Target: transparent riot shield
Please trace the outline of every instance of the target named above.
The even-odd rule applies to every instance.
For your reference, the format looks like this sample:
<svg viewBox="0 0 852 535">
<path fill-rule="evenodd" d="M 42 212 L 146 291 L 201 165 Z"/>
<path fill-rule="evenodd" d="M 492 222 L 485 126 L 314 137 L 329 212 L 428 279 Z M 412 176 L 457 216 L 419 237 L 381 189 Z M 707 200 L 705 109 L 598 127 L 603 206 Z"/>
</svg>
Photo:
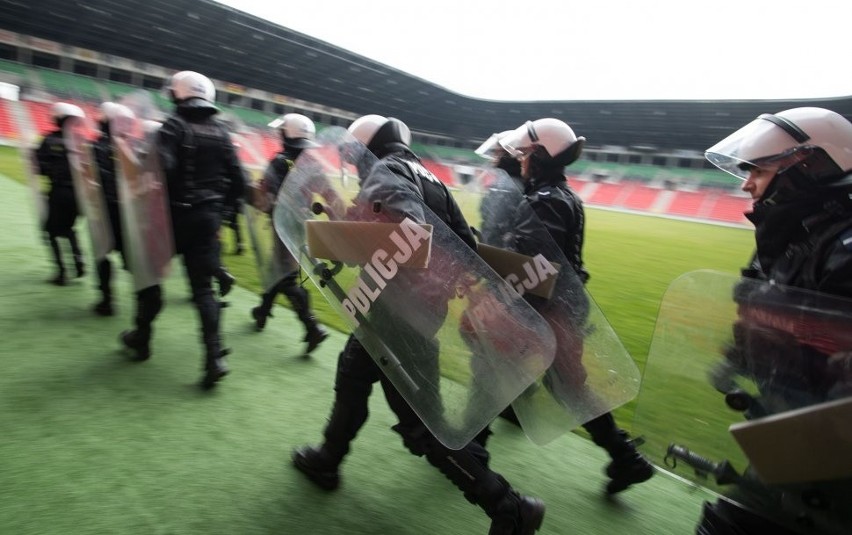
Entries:
<svg viewBox="0 0 852 535">
<path fill-rule="evenodd" d="M 453 450 L 464 446 L 547 369 L 552 360 L 554 338 L 546 322 L 439 219 L 423 204 L 417 185 L 389 171 L 343 129 L 329 128 L 319 138 L 320 148 L 304 150 L 281 188 L 274 213 L 275 226 L 284 243 L 409 404 L 440 441 Z M 358 164 L 360 183 L 341 171 L 340 153 Z"/>
<path fill-rule="evenodd" d="M 130 109 L 137 120 L 136 126 L 128 123 L 127 125 L 131 130 L 132 138 L 143 137 L 142 133 L 135 131 L 139 128 L 141 128 L 144 121 L 156 121 L 161 122 L 165 119 L 166 115 L 157 105 L 149 91 L 145 90 L 138 90 L 123 95 L 117 102 L 123 105 Z"/>
<path fill-rule="evenodd" d="M 638 368 L 562 251 L 524 197 L 519 179 L 513 178 L 500 169 L 488 169 L 477 181 L 485 186 L 481 192 L 467 192 L 461 205 L 467 217 L 480 231 L 480 255 L 512 284 L 548 322 L 555 334 L 557 346 L 553 365 L 512 404 L 521 426 L 532 441 L 541 445 L 546 444 L 568 431 L 633 399 L 638 391 L 640 380 Z"/>
<path fill-rule="evenodd" d="M 39 232 L 44 231 L 44 226 L 47 220 L 47 199 L 43 188 L 41 175 L 36 155 L 34 148 L 28 147 L 23 141 L 19 148 L 19 152 L 27 178 L 27 182 L 30 190 L 33 207 L 33 211 Z"/>
<path fill-rule="evenodd" d="M 167 189 L 157 153 L 149 147 L 134 152 L 132 139 L 120 137 L 114 139 L 117 162 L 116 169 L 119 200 L 121 207 L 122 228 L 127 259 L 137 292 L 160 283 L 167 276 L 171 260 L 175 253 Z"/>
<path fill-rule="evenodd" d="M 114 247 L 114 240 L 103 188 L 98 173 L 98 167 L 95 159 L 91 142 L 86 138 L 85 123 L 81 119 L 70 117 L 63 126 L 63 136 L 68 153 L 68 158 L 74 183 L 74 189 L 79 207 L 85 218 L 90 237 L 93 257 L 96 263 L 103 259 Z"/>
<path fill-rule="evenodd" d="M 661 467 L 720 493 L 742 507 L 774 521 L 795 533 L 836 534 L 852 532 L 852 459 L 852 445 L 852 300 L 710 271 L 686 273 L 671 284 L 662 301 L 637 403 L 633 431 L 645 437 L 644 452 Z"/>
<path fill-rule="evenodd" d="M 269 291 L 287 275 L 299 269 L 299 265 L 281 240 L 274 228 L 272 221 L 271 214 L 274 203 L 274 192 L 268 192 L 265 181 L 261 180 L 252 180 L 244 209 L 244 213 L 249 235 L 255 255 L 256 264 L 264 291 Z"/>
<path fill-rule="evenodd" d="M 251 178 L 247 188 L 246 201 L 243 205 L 243 214 L 254 253 L 255 262 L 264 292 L 272 290 L 274 286 L 288 275 L 299 269 L 299 265 L 289 252 L 275 231 L 271 216 L 274 205 L 276 192 L 270 190 L 270 185 L 278 182 L 267 180 L 267 174 L 272 172 L 268 164 L 260 159 L 262 152 L 262 145 L 257 133 L 251 131 L 237 119 L 232 117 L 228 122 L 232 138 L 241 162 Z"/>
</svg>

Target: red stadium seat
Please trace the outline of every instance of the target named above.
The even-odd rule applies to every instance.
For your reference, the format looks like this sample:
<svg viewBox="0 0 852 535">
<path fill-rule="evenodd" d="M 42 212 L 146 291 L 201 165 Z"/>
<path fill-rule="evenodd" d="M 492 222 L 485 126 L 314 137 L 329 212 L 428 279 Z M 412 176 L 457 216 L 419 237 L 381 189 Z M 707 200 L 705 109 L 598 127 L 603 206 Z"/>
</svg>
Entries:
<svg viewBox="0 0 852 535">
<path fill-rule="evenodd" d="M 652 188 L 642 184 L 635 184 L 631 191 L 626 195 L 621 203 L 621 207 L 631 210 L 642 211 L 650 211 L 662 191 L 658 188 Z"/>
<path fill-rule="evenodd" d="M 421 160 L 424 167 L 435 175 L 441 181 L 448 186 L 456 186 L 457 184 L 455 173 L 451 167 L 433 160 L 425 159 Z"/>
<path fill-rule="evenodd" d="M 10 140 L 17 140 L 20 136 L 18 126 L 11 112 L 8 108 L 4 100 L 0 98 L 0 138 L 4 138 Z"/>
</svg>

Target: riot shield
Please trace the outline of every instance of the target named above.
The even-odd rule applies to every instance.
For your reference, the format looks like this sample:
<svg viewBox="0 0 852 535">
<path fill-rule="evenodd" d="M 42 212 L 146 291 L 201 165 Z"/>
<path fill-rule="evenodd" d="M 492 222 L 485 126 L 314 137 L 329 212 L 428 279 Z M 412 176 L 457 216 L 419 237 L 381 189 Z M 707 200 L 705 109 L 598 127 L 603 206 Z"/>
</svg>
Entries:
<svg viewBox="0 0 852 535">
<path fill-rule="evenodd" d="M 794 531 L 810 524 L 803 533 L 831 534 L 848 533 L 852 530 L 852 512 L 839 505 L 852 503 L 852 433 L 848 430 L 852 415 L 852 300 L 710 271 L 686 273 L 671 284 L 662 301 L 637 403 L 633 430 L 645 437 L 644 452 L 658 465 L 724 495 L 752 511 L 782 523 Z"/>
<path fill-rule="evenodd" d="M 90 141 L 86 137 L 85 126 L 84 122 L 76 118 L 70 117 L 63 126 L 63 136 L 68 153 L 68 158 L 74 183 L 74 189 L 78 204 L 86 220 L 91 242 L 92 252 L 96 264 L 103 259 L 114 247 L 114 239 L 102 185 L 98 173 L 98 168 Z"/>
<path fill-rule="evenodd" d="M 477 223 L 480 230 L 480 253 L 492 267 L 512 284 L 548 322 L 555 334 L 557 346 L 553 365 L 512 404 L 519 421 L 527 436 L 536 444 L 546 444 L 568 431 L 633 399 L 638 391 L 640 380 L 638 368 L 562 251 L 524 197 L 519 179 L 514 179 L 499 169 L 488 169 L 478 182 L 486 185 L 483 192 L 467 192 L 462 206 L 469 221 Z"/>
<path fill-rule="evenodd" d="M 35 149 L 28 147 L 23 140 L 19 148 L 19 152 L 31 194 L 31 198 L 33 205 L 33 212 L 35 216 L 39 232 L 44 231 L 44 226 L 47 220 L 47 199 L 43 189 L 40 171 L 36 156 Z"/>
<path fill-rule="evenodd" d="M 550 365 L 554 346 L 553 334 L 543 319 L 424 204 L 416 185 L 393 173 L 341 128 L 328 128 L 317 141 L 323 146 L 303 151 L 280 190 L 274 214 L 275 227 L 288 249 L 295 255 L 313 281 L 432 433 L 449 448 L 462 448 Z M 357 182 L 341 174 L 340 153 L 357 162 L 361 181 Z"/>
<path fill-rule="evenodd" d="M 239 157 L 251 180 L 247 187 L 246 201 L 242 207 L 246 225 L 254 253 L 255 262 L 264 292 L 268 292 L 287 275 L 299 269 L 299 265 L 286 248 L 274 229 L 271 217 L 276 192 L 269 190 L 269 181 L 265 180 L 266 173 L 272 172 L 266 163 L 259 160 L 263 149 L 256 133 L 251 131 L 237 119 L 233 117 L 228 122 L 232 138 Z"/>
<path fill-rule="evenodd" d="M 276 232 L 273 225 L 271 215 L 273 205 L 274 195 L 267 191 L 262 180 L 253 180 L 249 188 L 248 202 L 244 206 L 244 213 L 249 235 L 255 255 L 256 264 L 264 292 L 269 291 L 287 275 L 299 269 L 299 264 L 286 248 Z"/>
<path fill-rule="evenodd" d="M 132 138 L 141 138 L 143 134 L 137 130 L 141 127 L 141 121 L 150 120 L 162 122 L 165 118 L 165 113 L 159 109 L 150 92 L 146 90 L 138 90 L 123 95 L 118 101 L 118 103 L 124 105 L 132 111 L 138 122 L 134 125 L 130 125 L 130 134 Z"/>
<path fill-rule="evenodd" d="M 117 161 L 116 167 L 118 191 L 121 208 L 122 227 L 126 254 L 137 292 L 160 283 L 168 274 L 171 259 L 175 254 L 173 233 L 166 184 L 160 167 L 158 154 L 154 150 L 134 151 L 129 138 L 114 138 Z"/>
</svg>

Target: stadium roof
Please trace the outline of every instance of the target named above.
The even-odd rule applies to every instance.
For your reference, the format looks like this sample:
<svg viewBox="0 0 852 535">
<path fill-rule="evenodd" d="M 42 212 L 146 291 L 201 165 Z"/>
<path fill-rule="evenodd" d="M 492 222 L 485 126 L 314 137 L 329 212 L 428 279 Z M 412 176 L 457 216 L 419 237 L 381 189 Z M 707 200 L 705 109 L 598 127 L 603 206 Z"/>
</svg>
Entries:
<svg viewBox="0 0 852 535">
<path fill-rule="evenodd" d="M 542 117 L 555 117 L 566 121 L 593 146 L 643 146 L 661 149 L 685 149 L 701 151 L 763 112 L 772 112 L 804 105 L 819 105 L 852 118 L 852 98 L 786 101 L 570 101 L 502 102 L 469 98 L 348 51 L 209 0 L 42 0 L 35 2 L 0 0 L 0 28 L 176 70 L 194 69 L 213 78 L 360 114 L 373 113 L 398 117 L 416 131 L 448 136 L 462 140 L 481 140 L 496 132 L 516 126 L 526 120 Z M 639 79 L 624 83 L 642 83 Z"/>
</svg>

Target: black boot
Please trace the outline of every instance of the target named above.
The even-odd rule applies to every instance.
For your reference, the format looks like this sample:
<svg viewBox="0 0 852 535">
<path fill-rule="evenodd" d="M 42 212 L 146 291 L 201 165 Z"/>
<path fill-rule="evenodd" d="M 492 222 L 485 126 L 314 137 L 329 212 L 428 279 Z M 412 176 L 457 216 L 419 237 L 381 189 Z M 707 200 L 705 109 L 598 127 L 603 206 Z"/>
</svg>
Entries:
<svg viewBox="0 0 852 535">
<path fill-rule="evenodd" d="M 636 450 L 633 440 L 629 440 L 627 434 L 622 431 L 624 444 L 622 452 L 613 458 L 605 472 L 610 479 L 606 488 L 607 494 L 615 494 L 627 489 L 631 485 L 643 482 L 651 478 L 654 473 L 654 466 Z"/>
<path fill-rule="evenodd" d="M 428 462 L 440 470 L 455 486 L 461 490 L 468 501 L 479 506 L 493 520 L 488 535 L 532 535 L 542 524 L 545 511 L 544 503 L 535 498 L 520 496 L 502 476 L 487 467 L 488 452 L 476 442 L 472 442 L 459 450 L 450 450 L 445 446 L 421 423 L 417 423 L 408 416 L 410 409 L 401 408 L 396 399 L 389 397 L 388 401 L 397 413 L 410 423 L 394 425 L 393 429 L 402 436 L 404 445 L 415 455 L 425 456 Z M 385 388 L 386 396 L 393 393 Z"/>
<path fill-rule="evenodd" d="M 336 490 L 340 484 L 339 461 L 335 461 L 332 456 L 326 453 L 322 447 L 307 446 L 303 446 L 294 450 L 292 454 L 292 461 L 295 468 L 304 474 L 314 483 L 321 488 L 329 491 Z"/>
<path fill-rule="evenodd" d="M 119 337 L 124 346 L 135 351 L 132 360 L 139 361 L 147 361 L 150 357 L 150 341 L 151 335 L 150 330 L 146 333 L 137 329 L 123 331 Z"/>
<path fill-rule="evenodd" d="M 111 298 L 105 295 L 100 302 L 95 305 L 93 309 L 96 315 L 107 317 L 108 316 L 113 316 L 115 313 Z"/>
<path fill-rule="evenodd" d="M 304 338 L 304 342 L 308 343 L 305 353 L 309 354 L 314 350 L 325 340 L 329 337 L 329 333 L 314 320 L 307 328 L 307 332 Z"/>
<path fill-rule="evenodd" d="M 65 286 L 67 283 L 66 273 L 61 251 L 58 241 L 55 235 L 49 235 L 48 239 L 58 270 L 57 275 L 53 278 L 49 280 L 50 283 L 59 286 Z"/>
<path fill-rule="evenodd" d="M 271 312 L 274 301 L 278 293 L 278 289 L 275 288 L 262 294 L 262 301 L 260 305 L 252 309 L 251 313 L 255 323 L 257 331 L 262 331 L 264 328 L 268 317 L 273 317 Z"/>
<path fill-rule="evenodd" d="M 230 372 L 226 364 L 225 358 L 231 351 L 227 349 L 213 353 L 208 353 L 205 359 L 204 372 L 200 385 L 203 390 L 208 390 L 214 387 L 223 377 Z"/>
<path fill-rule="evenodd" d="M 542 525 L 545 512 L 545 503 L 537 498 L 519 495 L 516 491 L 511 491 L 505 499 L 505 503 L 499 506 L 498 512 L 492 518 L 492 522 L 488 535 L 533 535 Z"/>
<path fill-rule="evenodd" d="M 111 283 L 112 273 L 111 262 L 105 258 L 97 264 L 97 271 L 99 282 L 99 288 L 102 294 L 102 300 L 94 306 L 94 311 L 97 315 L 104 316 L 110 316 L 114 315 L 114 311 L 111 290 Z"/>
<path fill-rule="evenodd" d="M 221 297 L 225 297 L 231 290 L 236 280 L 236 279 L 231 273 L 227 271 L 225 267 L 221 266 L 217 272 L 216 277 L 219 287 L 219 293 Z"/>
<path fill-rule="evenodd" d="M 303 341 L 308 344 L 305 353 L 309 354 L 319 346 L 329 335 L 317 322 L 310 309 L 310 300 L 308 292 L 298 283 L 296 274 L 292 274 L 282 280 L 278 287 L 279 291 L 285 294 L 297 316 L 304 326 L 306 331 Z"/>
<path fill-rule="evenodd" d="M 258 331 L 262 331 L 264 328 L 268 317 L 272 317 L 271 313 L 265 312 L 262 306 L 256 306 L 251 311 L 252 318 L 254 319 L 257 332 Z"/>
<path fill-rule="evenodd" d="M 75 264 L 77 278 L 83 277 L 85 274 L 85 266 L 82 253 L 79 247 L 75 231 L 72 228 L 67 235 L 72 251 Z"/>
<path fill-rule="evenodd" d="M 651 478 L 654 473 L 654 466 L 636 450 L 636 444 L 625 431 L 618 429 L 611 414 L 607 413 L 582 425 L 590 433 L 595 444 L 606 450 L 612 460 L 606 468 L 605 473 L 610 479 L 606 487 L 607 494 L 612 495 L 627 489 L 630 485 L 643 482 Z"/>
<path fill-rule="evenodd" d="M 121 342 L 127 347 L 136 351 L 133 360 L 142 361 L 150 359 L 150 342 L 152 334 L 152 324 L 162 307 L 161 286 L 154 285 L 137 292 L 135 321 L 136 329 L 125 331 L 120 335 Z"/>
</svg>

